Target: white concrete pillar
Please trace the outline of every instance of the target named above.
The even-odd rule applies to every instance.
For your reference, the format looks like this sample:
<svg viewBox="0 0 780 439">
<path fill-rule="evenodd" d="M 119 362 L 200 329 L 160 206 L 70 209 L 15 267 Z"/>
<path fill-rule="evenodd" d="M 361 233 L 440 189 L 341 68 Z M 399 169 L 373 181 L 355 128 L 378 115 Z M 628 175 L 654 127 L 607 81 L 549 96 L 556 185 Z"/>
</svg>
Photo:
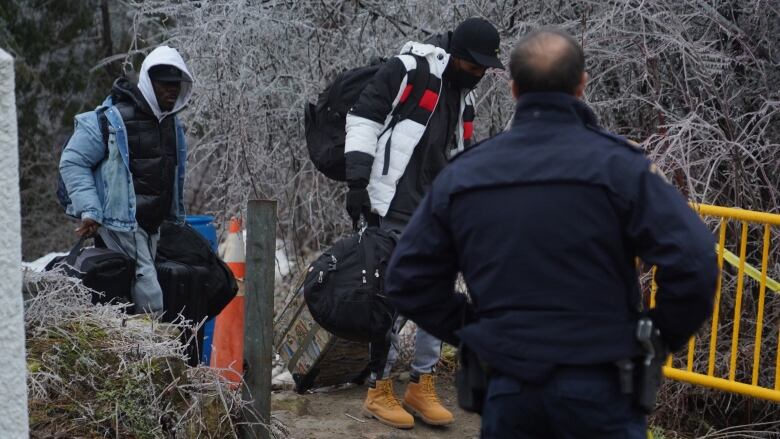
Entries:
<svg viewBox="0 0 780 439">
<path fill-rule="evenodd" d="M 21 259 L 21 231 L 17 127 L 15 100 L 14 61 L 8 53 L 0 48 L 0 435 L 4 438 L 28 438 L 28 421 L 24 324 L 22 290 Z"/>
</svg>

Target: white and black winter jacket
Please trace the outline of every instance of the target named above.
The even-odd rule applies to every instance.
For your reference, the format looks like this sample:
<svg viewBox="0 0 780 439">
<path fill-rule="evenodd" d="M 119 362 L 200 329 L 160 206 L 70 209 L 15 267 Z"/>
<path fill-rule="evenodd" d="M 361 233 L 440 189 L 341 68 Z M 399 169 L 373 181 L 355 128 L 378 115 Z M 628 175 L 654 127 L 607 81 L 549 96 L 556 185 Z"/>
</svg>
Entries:
<svg viewBox="0 0 780 439">
<path fill-rule="evenodd" d="M 346 137 L 345 144 L 346 174 L 350 187 L 367 187 L 373 212 L 383 217 L 387 214 L 396 193 L 398 182 L 402 178 L 416 147 L 429 127 L 431 116 L 437 107 L 442 89 L 442 76 L 448 64 L 450 56 L 444 48 L 431 44 L 408 42 L 398 55 L 389 60 L 373 77 L 346 118 Z M 472 140 L 474 112 L 474 93 L 464 89 L 460 96 L 460 107 L 454 145 L 447 155 L 451 158 L 468 146 Z M 408 116 L 400 120 L 389 130 L 394 110 L 412 96 L 420 96 L 419 105 L 410 111 L 404 111 Z M 427 62 L 428 79 L 416 78 L 418 63 Z M 414 85 L 427 84 L 424 93 L 414 93 Z"/>
</svg>

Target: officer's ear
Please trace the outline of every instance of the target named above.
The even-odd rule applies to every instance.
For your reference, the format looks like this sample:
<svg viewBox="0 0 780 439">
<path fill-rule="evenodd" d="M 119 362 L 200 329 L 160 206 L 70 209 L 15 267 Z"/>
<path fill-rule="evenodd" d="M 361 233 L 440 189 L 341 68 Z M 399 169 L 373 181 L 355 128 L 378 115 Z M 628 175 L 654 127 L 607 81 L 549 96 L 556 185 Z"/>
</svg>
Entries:
<svg viewBox="0 0 780 439">
<path fill-rule="evenodd" d="M 514 80 L 509 80 L 509 84 L 513 98 L 516 100 L 518 100 L 520 96 L 519 90 Z"/>
<path fill-rule="evenodd" d="M 587 72 L 583 71 L 583 72 L 581 76 L 580 83 L 576 86 L 574 95 L 581 100 L 584 96 L 584 91 L 589 80 L 589 76 Z"/>
</svg>

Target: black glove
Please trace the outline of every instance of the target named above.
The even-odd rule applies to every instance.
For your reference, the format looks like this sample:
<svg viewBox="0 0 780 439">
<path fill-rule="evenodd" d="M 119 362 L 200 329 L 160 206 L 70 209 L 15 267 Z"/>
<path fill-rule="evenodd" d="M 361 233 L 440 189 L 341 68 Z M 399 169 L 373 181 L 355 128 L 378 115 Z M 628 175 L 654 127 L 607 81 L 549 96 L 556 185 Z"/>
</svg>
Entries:
<svg viewBox="0 0 780 439">
<path fill-rule="evenodd" d="M 350 188 L 346 197 L 346 209 L 350 218 L 352 219 L 353 224 L 353 228 L 357 229 L 357 225 L 360 215 L 362 214 L 367 218 L 371 210 L 370 198 L 367 189 L 364 187 L 361 188 L 358 187 L 354 188 Z"/>
</svg>

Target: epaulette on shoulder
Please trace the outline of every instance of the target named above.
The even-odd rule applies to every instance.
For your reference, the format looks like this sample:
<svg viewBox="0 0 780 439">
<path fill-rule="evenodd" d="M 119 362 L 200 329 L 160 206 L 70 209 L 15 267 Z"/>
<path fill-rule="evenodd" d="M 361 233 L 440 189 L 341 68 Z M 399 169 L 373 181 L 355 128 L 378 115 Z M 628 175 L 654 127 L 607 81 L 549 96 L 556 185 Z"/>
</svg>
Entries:
<svg viewBox="0 0 780 439">
<path fill-rule="evenodd" d="M 595 126 L 590 125 L 586 125 L 587 129 L 599 135 L 607 138 L 619 144 L 628 148 L 634 152 L 644 154 L 645 152 L 639 143 L 618 135 L 607 131 Z"/>
</svg>

